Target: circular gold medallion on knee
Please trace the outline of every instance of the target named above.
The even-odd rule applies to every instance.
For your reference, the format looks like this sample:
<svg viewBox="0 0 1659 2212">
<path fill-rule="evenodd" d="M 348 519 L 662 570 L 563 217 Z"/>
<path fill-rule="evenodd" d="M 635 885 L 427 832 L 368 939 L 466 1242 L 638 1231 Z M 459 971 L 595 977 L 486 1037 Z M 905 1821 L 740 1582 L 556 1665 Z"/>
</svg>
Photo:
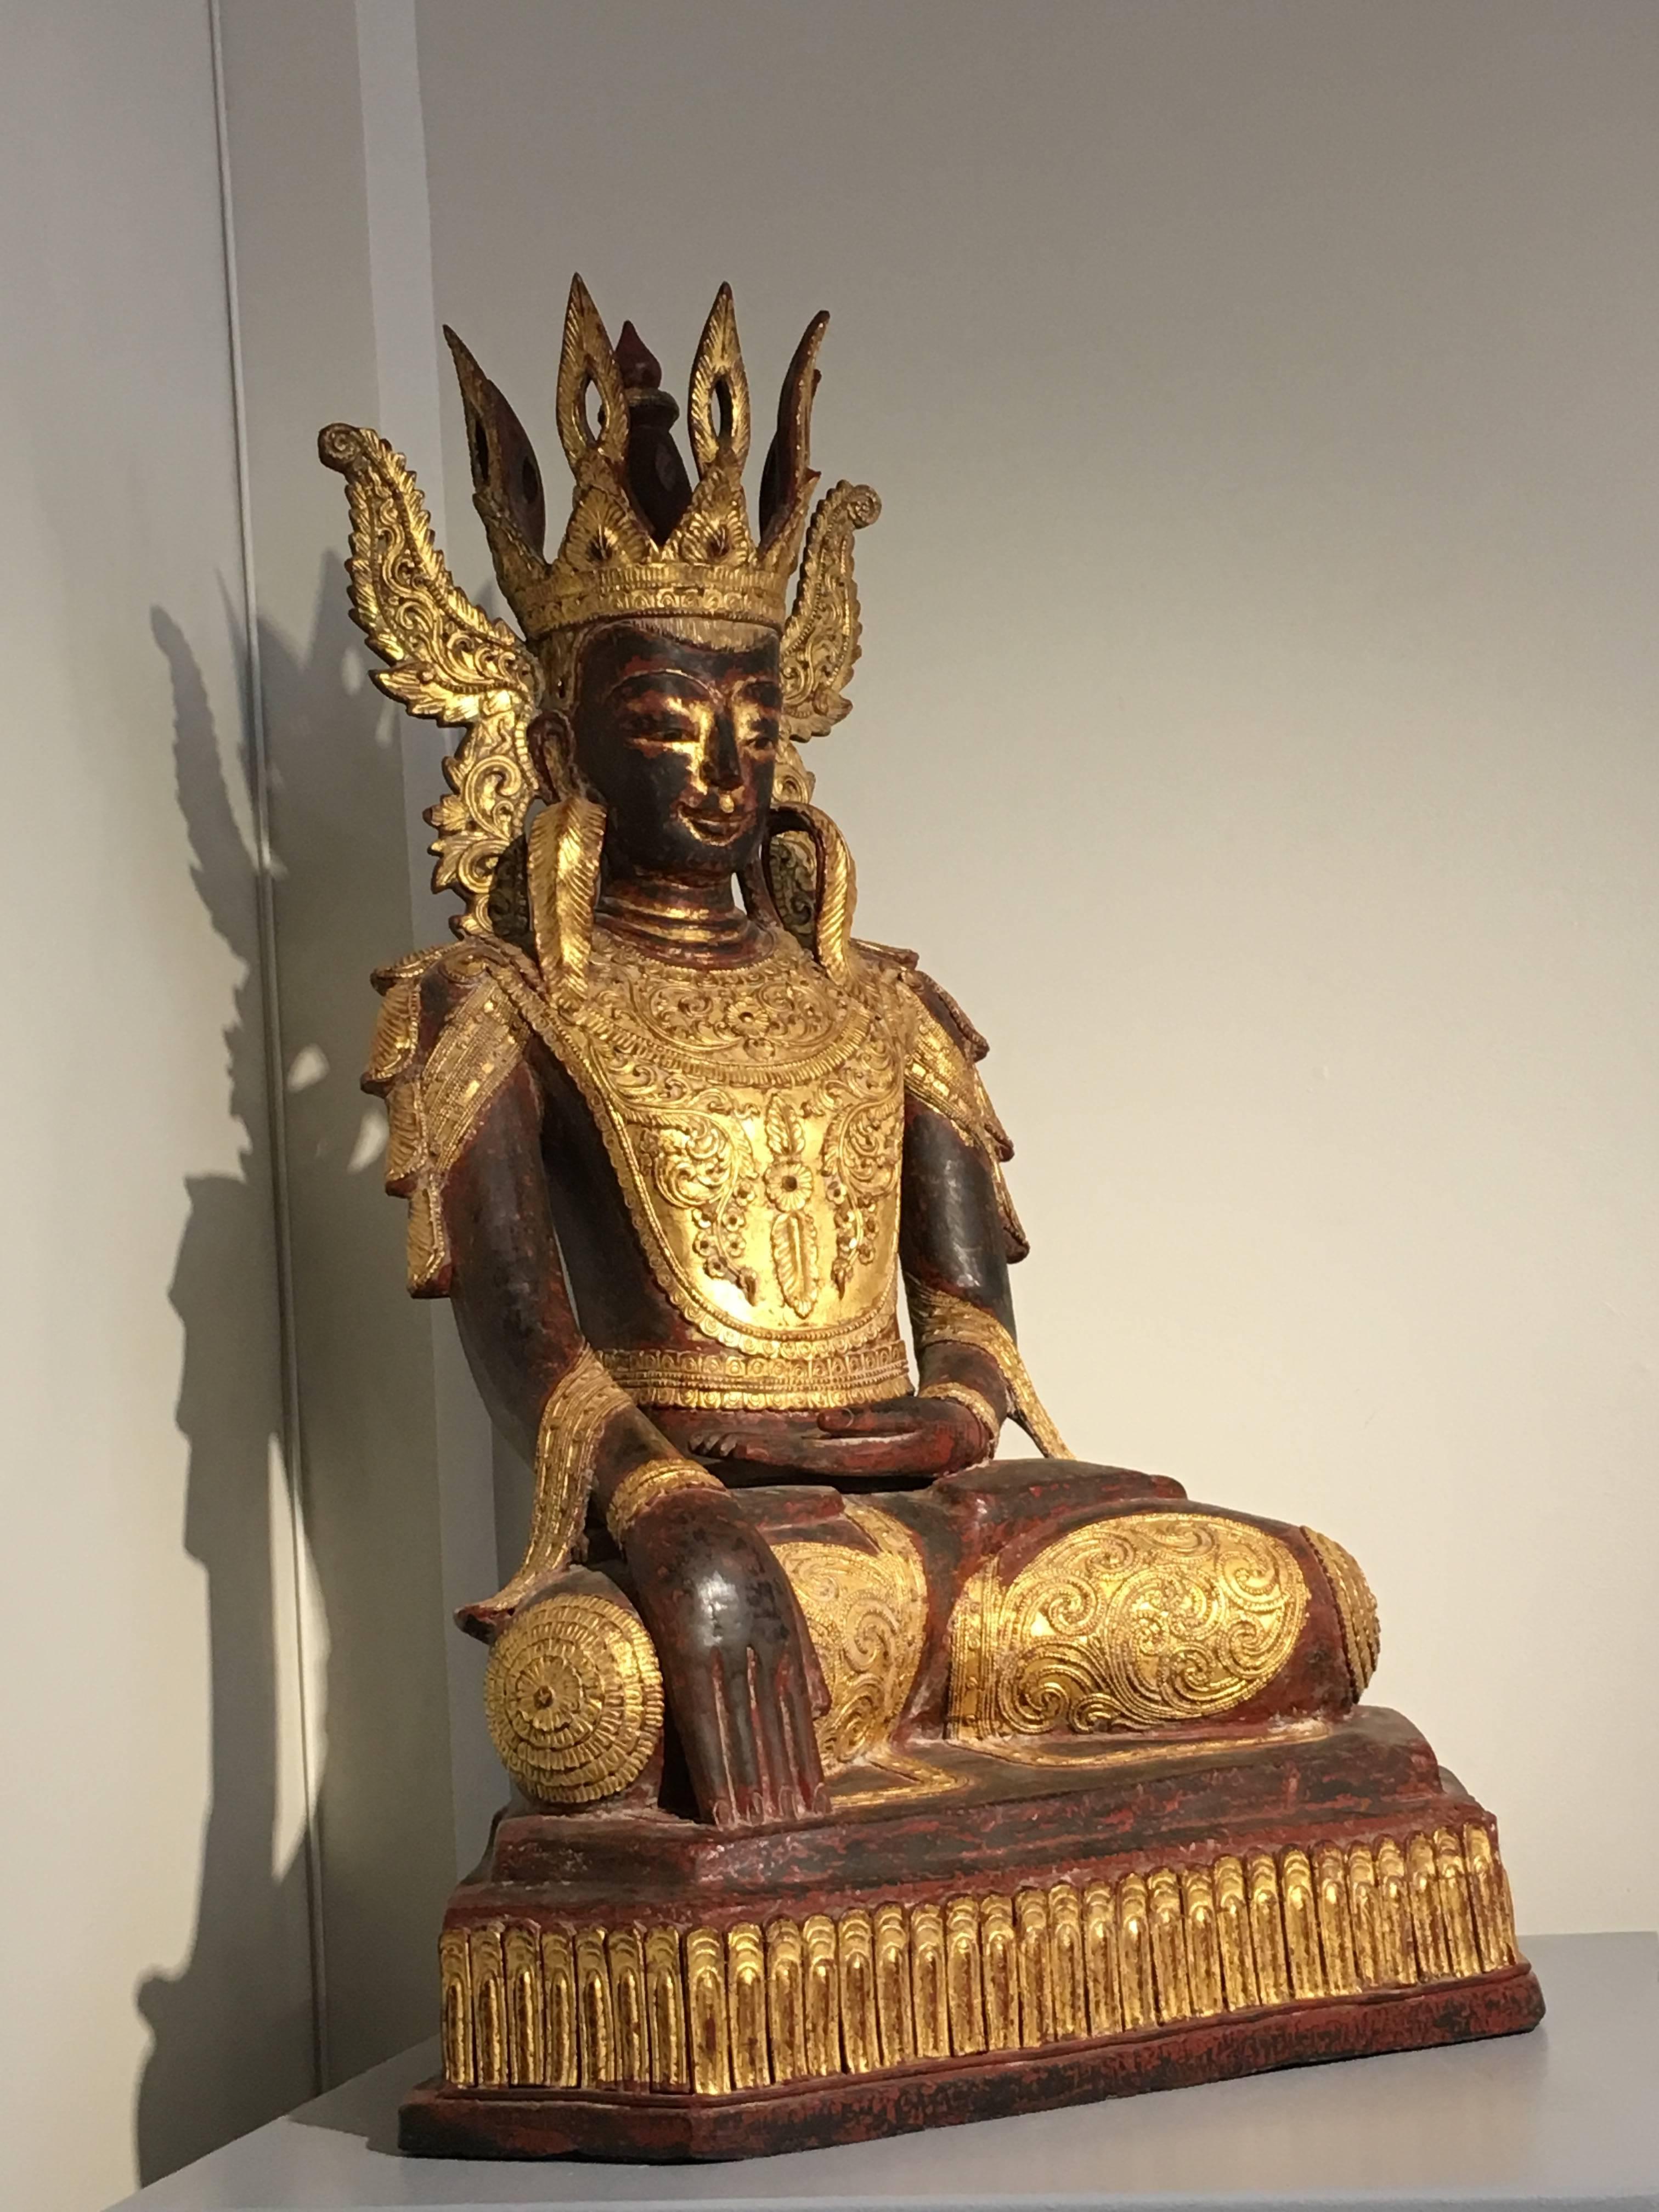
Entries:
<svg viewBox="0 0 1659 2212">
<path fill-rule="evenodd" d="M 544 1599 L 517 1615 L 492 1649 L 484 1684 L 485 1711 L 493 1742 L 507 1771 L 529 1796 L 554 1805 L 586 1804 L 615 1795 L 639 1778 L 656 1750 L 663 1728 L 663 1682 L 654 1648 L 642 1623 L 626 1605 L 586 1592 L 565 1592 Z"/>
</svg>

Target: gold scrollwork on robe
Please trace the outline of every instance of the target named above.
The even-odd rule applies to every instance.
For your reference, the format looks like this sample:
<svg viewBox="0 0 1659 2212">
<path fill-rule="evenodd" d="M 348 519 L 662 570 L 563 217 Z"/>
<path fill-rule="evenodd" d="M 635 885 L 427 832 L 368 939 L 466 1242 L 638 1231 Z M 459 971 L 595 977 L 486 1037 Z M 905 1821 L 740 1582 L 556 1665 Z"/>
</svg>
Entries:
<svg viewBox="0 0 1659 2212">
<path fill-rule="evenodd" d="M 921 1555 L 908 1532 L 894 1517 L 870 1505 L 849 1500 L 844 1513 L 877 1547 L 873 1556 L 848 1545 L 817 1540 L 774 1543 L 773 1548 L 801 1605 L 825 1680 L 830 1708 L 816 1723 L 820 1753 L 827 1769 L 844 1766 L 884 1744 L 915 1681 L 927 1637 L 927 1593 Z"/>
<path fill-rule="evenodd" d="M 1208 1513 L 1173 1511 L 1124 1515 L 1092 1522 L 1049 1544 L 1003 1589 L 995 1561 L 973 1577 L 953 1611 L 947 1732 L 958 1738 L 1155 1729 L 1211 1718 L 1243 1704 L 1268 1683 L 1291 1656 L 1307 1612 L 1308 1588 L 1294 1554 L 1267 1530 Z"/>
</svg>

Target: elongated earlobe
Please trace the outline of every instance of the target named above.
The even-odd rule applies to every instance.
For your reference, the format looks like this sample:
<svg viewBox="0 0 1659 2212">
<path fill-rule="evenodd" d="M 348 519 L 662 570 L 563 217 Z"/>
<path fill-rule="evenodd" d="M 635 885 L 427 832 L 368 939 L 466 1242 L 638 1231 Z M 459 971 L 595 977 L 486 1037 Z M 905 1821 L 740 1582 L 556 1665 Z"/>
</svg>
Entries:
<svg viewBox="0 0 1659 2212">
<path fill-rule="evenodd" d="M 528 744 L 547 800 L 553 803 L 573 793 L 578 787 L 574 762 L 574 731 L 568 714 L 561 708 L 544 708 L 533 721 L 528 733 Z"/>
</svg>

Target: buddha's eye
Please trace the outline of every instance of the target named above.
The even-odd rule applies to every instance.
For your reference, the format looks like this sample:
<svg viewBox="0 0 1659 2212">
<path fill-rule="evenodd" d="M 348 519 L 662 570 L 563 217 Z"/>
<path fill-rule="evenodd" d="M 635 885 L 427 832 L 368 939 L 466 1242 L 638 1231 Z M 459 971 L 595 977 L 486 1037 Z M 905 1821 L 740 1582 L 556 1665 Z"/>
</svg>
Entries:
<svg viewBox="0 0 1659 2212">
<path fill-rule="evenodd" d="M 767 752 L 775 748 L 778 738 L 778 705 L 769 687 L 757 689 L 738 696 L 732 703 L 733 723 L 739 742 L 750 750 Z"/>
<path fill-rule="evenodd" d="M 635 748 L 649 752 L 669 747 L 696 745 L 702 740 L 702 720 L 693 710 L 672 701 L 658 701 L 641 705 L 623 718 L 620 732 Z"/>
</svg>

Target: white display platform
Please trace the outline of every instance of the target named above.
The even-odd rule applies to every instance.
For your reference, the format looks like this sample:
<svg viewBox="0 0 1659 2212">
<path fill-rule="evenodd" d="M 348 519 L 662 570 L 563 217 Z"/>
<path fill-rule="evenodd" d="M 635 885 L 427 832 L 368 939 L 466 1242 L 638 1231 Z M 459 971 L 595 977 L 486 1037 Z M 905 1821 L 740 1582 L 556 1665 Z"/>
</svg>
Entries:
<svg viewBox="0 0 1659 2212">
<path fill-rule="evenodd" d="M 734 2212 L 1238 2212 L 1239 2208 L 1296 2207 L 1296 2212 L 1440 2212 L 1440 2208 L 1481 2207 L 1481 2212 L 1595 2212 L 1659 2207 L 1659 1940 L 1649 1934 L 1534 1938 L 1527 1943 L 1550 2008 L 1543 2027 L 1526 2037 L 1352 2061 L 861 2144 L 730 2164 L 676 2167 L 403 2160 L 394 2151 L 397 2102 L 406 2086 L 434 2069 L 434 2045 L 407 2053 L 126 2200 L 118 2212 L 363 2212 L 393 2206 L 460 2212 L 509 2205 L 645 2212 L 678 2205 Z"/>
</svg>

